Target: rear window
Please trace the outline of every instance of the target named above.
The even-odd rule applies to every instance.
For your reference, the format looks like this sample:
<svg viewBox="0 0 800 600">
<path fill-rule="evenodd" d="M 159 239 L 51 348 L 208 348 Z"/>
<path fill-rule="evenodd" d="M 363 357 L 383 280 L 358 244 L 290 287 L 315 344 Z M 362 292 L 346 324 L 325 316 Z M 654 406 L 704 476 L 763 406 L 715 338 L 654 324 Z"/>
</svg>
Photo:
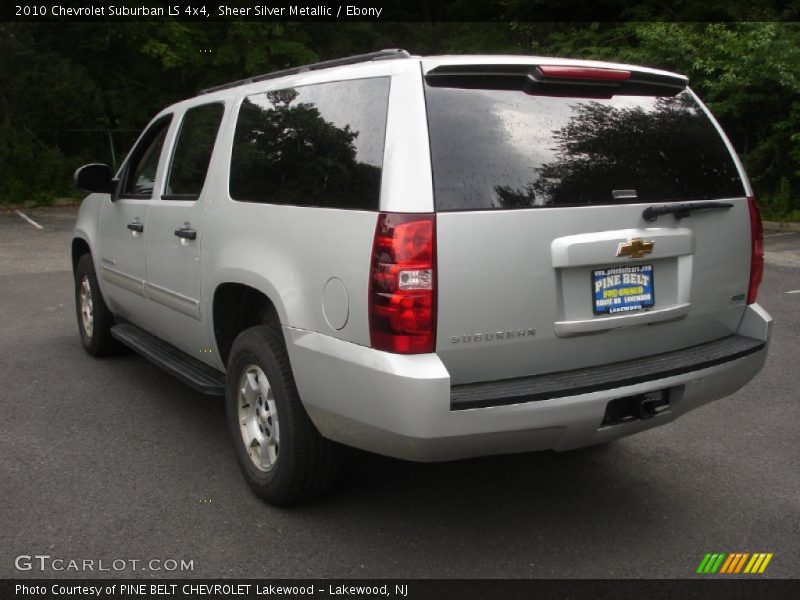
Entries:
<svg viewBox="0 0 800 600">
<path fill-rule="evenodd" d="M 230 177 L 230 196 L 240 201 L 351 209 L 378 210 L 389 88 L 389 77 L 316 84 L 267 92 L 246 97 L 240 108 L 234 137 Z"/>
<path fill-rule="evenodd" d="M 520 90 L 435 86 L 425 83 L 436 208 L 441 211 L 484 210 L 731 198 L 744 195 L 744 188 L 734 162 L 717 130 L 688 90 L 669 96 L 623 95 L 606 98 L 591 98 L 533 95 Z"/>
</svg>

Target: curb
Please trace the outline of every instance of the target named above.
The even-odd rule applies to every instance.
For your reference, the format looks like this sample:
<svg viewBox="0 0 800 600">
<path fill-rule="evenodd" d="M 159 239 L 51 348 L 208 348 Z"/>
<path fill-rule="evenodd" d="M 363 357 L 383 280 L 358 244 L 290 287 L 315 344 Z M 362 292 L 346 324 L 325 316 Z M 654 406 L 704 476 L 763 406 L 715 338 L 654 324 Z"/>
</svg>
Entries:
<svg viewBox="0 0 800 600">
<path fill-rule="evenodd" d="M 779 232 L 800 232 L 800 223 L 792 222 L 783 222 L 763 221 L 762 223 L 764 231 Z"/>
</svg>

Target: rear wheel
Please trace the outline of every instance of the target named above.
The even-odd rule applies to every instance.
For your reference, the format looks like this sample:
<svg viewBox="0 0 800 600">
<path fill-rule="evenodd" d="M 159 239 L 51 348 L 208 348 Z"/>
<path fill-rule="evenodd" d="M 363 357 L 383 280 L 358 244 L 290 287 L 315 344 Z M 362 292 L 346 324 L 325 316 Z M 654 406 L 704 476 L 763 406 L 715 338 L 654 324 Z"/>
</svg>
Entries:
<svg viewBox="0 0 800 600">
<path fill-rule="evenodd" d="M 310 420 L 299 398 L 281 333 L 278 329 L 266 326 L 257 326 L 244 331 L 234 340 L 228 363 L 226 410 L 229 429 L 235 448 L 238 462 L 248 484 L 259 497 L 274 505 L 292 505 L 313 499 L 328 491 L 334 484 L 339 468 L 339 446 L 322 437 Z"/>
<path fill-rule="evenodd" d="M 77 321 L 82 342 L 85 349 L 90 355 L 98 357 L 118 353 L 125 347 L 111 336 L 110 330 L 114 323 L 113 316 L 106 305 L 99 289 L 91 256 L 90 254 L 85 254 L 80 257 L 75 270 L 75 298 Z"/>
</svg>

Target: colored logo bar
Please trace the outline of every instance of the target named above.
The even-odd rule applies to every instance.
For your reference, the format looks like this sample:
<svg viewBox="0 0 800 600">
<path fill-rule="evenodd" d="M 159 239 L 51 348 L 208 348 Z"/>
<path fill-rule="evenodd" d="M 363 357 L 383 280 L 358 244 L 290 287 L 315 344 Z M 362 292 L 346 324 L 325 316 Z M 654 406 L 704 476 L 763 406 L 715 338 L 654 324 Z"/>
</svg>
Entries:
<svg viewBox="0 0 800 600">
<path fill-rule="evenodd" d="M 696 573 L 701 574 L 759 574 L 764 573 L 767 566 L 773 557 L 773 553 L 751 553 L 741 552 L 739 553 L 707 553 L 697 568 Z"/>
</svg>

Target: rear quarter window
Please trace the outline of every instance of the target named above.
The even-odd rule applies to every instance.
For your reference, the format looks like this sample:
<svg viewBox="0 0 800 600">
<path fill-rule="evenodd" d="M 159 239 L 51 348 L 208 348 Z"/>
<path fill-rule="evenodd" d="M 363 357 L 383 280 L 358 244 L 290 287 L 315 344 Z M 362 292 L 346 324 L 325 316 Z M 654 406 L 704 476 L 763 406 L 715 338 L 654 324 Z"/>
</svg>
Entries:
<svg viewBox="0 0 800 600">
<path fill-rule="evenodd" d="M 349 209 L 378 210 L 390 79 L 386 77 L 324 83 L 284 89 L 249 96 L 244 99 L 239 112 L 233 143 L 229 189 L 232 198 L 239 201 Z"/>
<path fill-rule="evenodd" d="M 744 196 L 744 188 L 735 164 L 721 136 L 688 90 L 669 96 L 623 95 L 606 98 L 589 98 L 539 95 L 511 89 L 480 89 L 425 85 L 436 208 L 442 211 L 506 209 L 714 199 Z M 613 191 L 636 190 L 635 198 L 614 199 Z"/>
</svg>

